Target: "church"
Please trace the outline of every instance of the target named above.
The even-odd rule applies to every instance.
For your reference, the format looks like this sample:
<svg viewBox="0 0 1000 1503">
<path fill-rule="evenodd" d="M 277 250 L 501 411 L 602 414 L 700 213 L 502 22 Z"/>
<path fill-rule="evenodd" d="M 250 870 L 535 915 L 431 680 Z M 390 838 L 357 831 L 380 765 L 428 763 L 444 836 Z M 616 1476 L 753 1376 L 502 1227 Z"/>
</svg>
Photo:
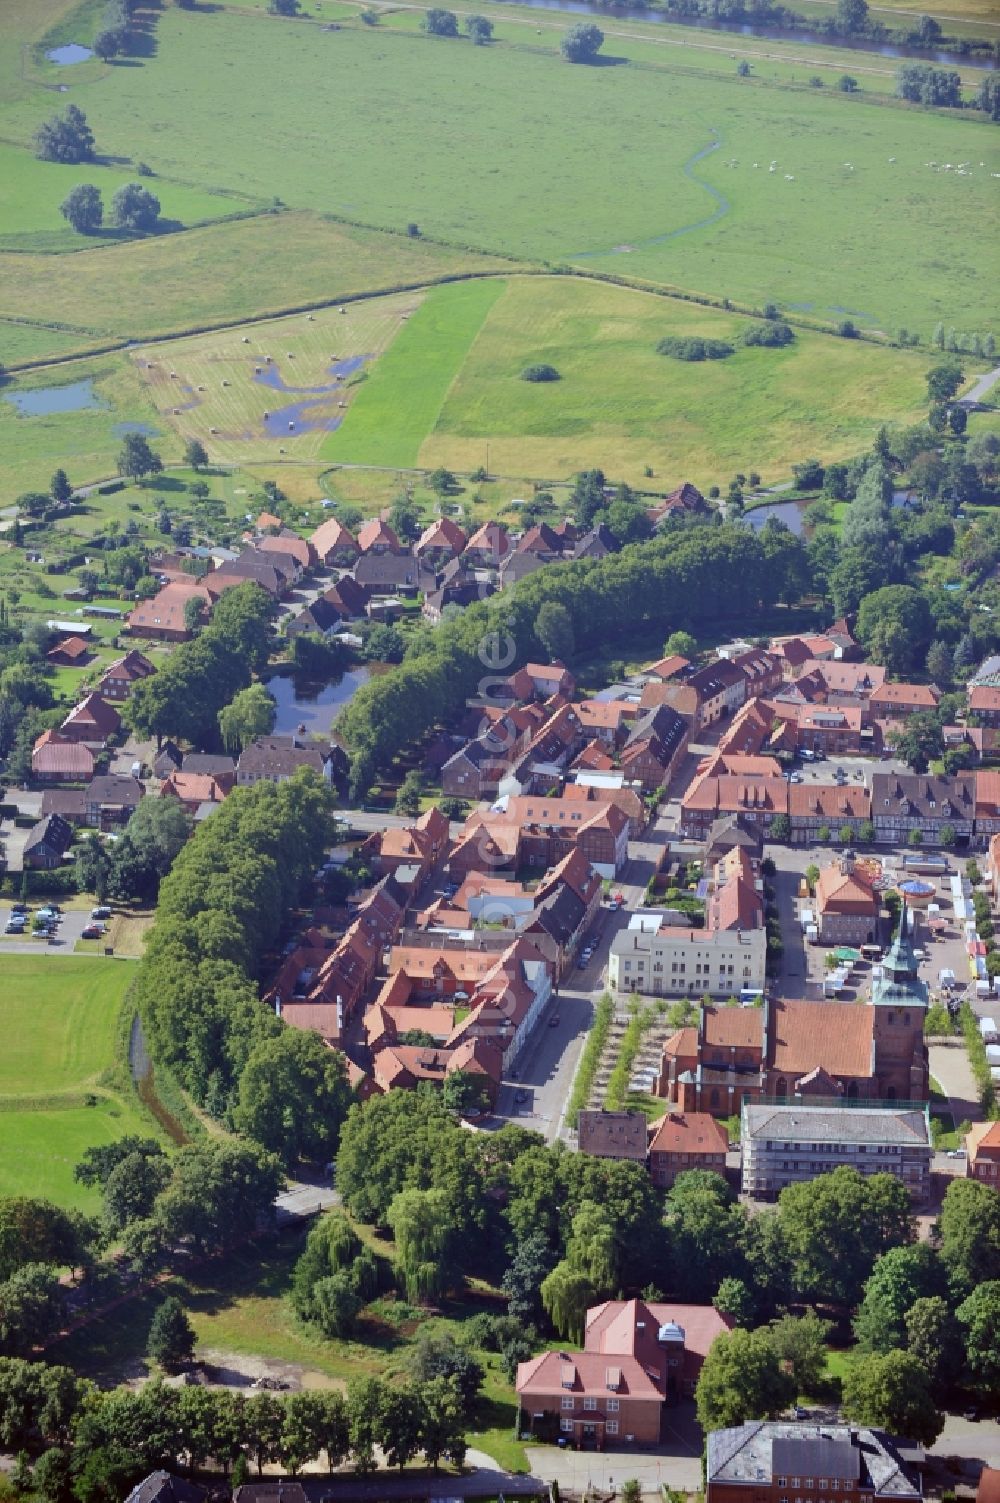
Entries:
<svg viewBox="0 0 1000 1503">
<path fill-rule="evenodd" d="M 865 1002 L 849 1003 L 833 1001 L 767 1000 L 761 1008 L 702 1006 L 697 1026 L 679 1029 L 664 1045 L 657 1094 L 684 1111 L 705 1111 L 722 1118 L 738 1114 L 744 1101 L 830 1099 L 924 1102 L 929 1098 L 929 1069 L 923 1027 L 929 999 L 907 931 L 905 906 L 898 933 Z"/>
</svg>

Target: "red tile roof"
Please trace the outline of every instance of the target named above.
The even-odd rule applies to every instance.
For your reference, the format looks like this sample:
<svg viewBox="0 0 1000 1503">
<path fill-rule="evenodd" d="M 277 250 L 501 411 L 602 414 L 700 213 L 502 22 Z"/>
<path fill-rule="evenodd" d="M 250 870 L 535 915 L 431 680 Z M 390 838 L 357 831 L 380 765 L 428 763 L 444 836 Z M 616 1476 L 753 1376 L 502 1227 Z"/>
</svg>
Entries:
<svg viewBox="0 0 1000 1503">
<path fill-rule="evenodd" d="M 872 1068 L 873 1008 L 863 1006 L 846 1006 L 840 1002 L 790 1000 L 773 1003 L 772 1049 L 773 1057 L 769 1062 L 774 1070 L 793 1078 L 801 1077 L 820 1065 L 833 1076 L 870 1077 Z"/>
<path fill-rule="evenodd" d="M 729 1146 L 728 1132 L 710 1114 L 699 1112 L 668 1114 L 648 1125 L 649 1140 L 648 1145 L 650 1153 L 689 1153 L 709 1155 L 725 1154 Z"/>
</svg>

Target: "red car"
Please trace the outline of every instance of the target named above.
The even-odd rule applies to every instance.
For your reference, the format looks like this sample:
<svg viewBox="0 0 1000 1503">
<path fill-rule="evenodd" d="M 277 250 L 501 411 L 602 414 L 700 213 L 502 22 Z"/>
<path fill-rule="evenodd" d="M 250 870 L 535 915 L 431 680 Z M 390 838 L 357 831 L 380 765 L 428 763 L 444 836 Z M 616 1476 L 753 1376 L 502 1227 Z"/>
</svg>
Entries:
<svg viewBox="0 0 1000 1503">
<path fill-rule="evenodd" d="M 81 932 L 81 938 L 86 939 L 99 939 L 104 933 L 104 926 L 100 924 L 94 924 L 92 923 L 83 928 Z"/>
</svg>

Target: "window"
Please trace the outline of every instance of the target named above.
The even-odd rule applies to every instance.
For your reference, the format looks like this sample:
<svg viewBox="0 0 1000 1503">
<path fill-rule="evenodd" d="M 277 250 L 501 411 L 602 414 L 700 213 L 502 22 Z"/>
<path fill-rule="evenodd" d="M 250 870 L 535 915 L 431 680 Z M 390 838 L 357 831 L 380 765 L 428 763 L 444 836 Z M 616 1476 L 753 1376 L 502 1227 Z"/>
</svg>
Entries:
<svg viewBox="0 0 1000 1503">
<path fill-rule="evenodd" d="M 605 1427 L 607 1435 L 618 1435 L 618 1422 L 616 1421 L 608 1420 Z"/>
<path fill-rule="evenodd" d="M 820 1477 L 818 1481 L 818 1486 L 821 1490 L 826 1488 L 828 1484 L 828 1479 Z"/>
<path fill-rule="evenodd" d="M 562 1418 L 560 1427 L 563 1432 L 572 1432 L 574 1428 L 574 1422 L 572 1419 Z"/>
<path fill-rule="evenodd" d="M 607 1401 L 607 1408 L 608 1412 L 615 1413 L 619 1412 L 619 1400 L 616 1398 L 612 1398 Z"/>
<path fill-rule="evenodd" d="M 585 1411 L 596 1411 L 597 1407 L 597 1401 L 596 1397 L 584 1397 L 583 1407 Z"/>
<path fill-rule="evenodd" d="M 779 1476 L 777 1480 L 778 1486 L 782 1488 L 787 1487 L 788 1483 L 787 1477 L 783 1476 Z"/>
<path fill-rule="evenodd" d="M 574 1407 L 574 1399 L 570 1396 L 563 1396 L 561 1399 L 561 1408 L 564 1410 L 572 1410 Z"/>
</svg>

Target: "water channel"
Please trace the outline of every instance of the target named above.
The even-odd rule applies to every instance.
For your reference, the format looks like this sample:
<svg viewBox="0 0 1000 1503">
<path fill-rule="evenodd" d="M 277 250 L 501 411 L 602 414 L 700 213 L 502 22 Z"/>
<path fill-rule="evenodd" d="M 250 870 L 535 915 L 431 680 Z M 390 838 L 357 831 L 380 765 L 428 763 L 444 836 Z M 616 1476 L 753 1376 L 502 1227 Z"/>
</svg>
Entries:
<svg viewBox="0 0 1000 1503">
<path fill-rule="evenodd" d="M 659 9 L 594 3 L 590 0 L 516 0 L 517 4 L 529 8 L 586 16 L 605 21 L 622 20 L 674 25 L 765 40 L 799 43 L 861 52 L 896 59 L 911 59 L 954 67 L 975 66 L 990 69 L 997 68 L 997 61 L 988 55 L 964 54 L 945 49 L 923 49 L 900 42 L 853 36 L 848 39 L 807 27 L 767 26 L 703 16 L 686 15 Z"/>
</svg>

